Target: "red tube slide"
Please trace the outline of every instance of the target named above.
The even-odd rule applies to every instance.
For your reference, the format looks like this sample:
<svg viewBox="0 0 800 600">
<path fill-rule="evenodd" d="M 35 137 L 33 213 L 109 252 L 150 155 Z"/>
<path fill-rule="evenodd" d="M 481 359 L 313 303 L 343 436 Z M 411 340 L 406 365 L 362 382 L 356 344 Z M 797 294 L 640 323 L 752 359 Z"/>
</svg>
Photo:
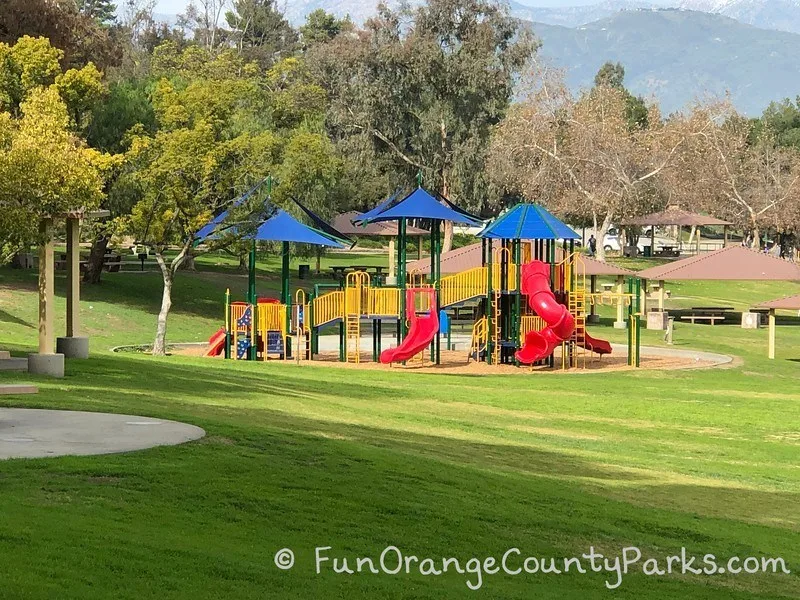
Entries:
<svg viewBox="0 0 800 600">
<path fill-rule="evenodd" d="M 385 350 L 380 354 L 380 362 L 384 364 L 409 360 L 427 347 L 434 339 L 439 330 L 439 323 L 436 305 L 436 295 L 435 290 L 426 288 L 411 288 L 406 291 L 406 304 L 410 328 L 407 335 L 398 347 Z M 423 292 L 429 294 L 429 311 L 427 315 L 418 316 L 414 307 L 414 295 L 418 292 Z"/>
<path fill-rule="evenodd" d="M 527 295 L 530 307 L 549 325 L 541 331 L 531 331 L 527 333 L 524 345 L 515 355 L 518 361 L 523 364 L 531 364 L 550 356 L 553 352 L 556 346 L 571 336 L 575 327 L 574 319 L 565 306 L 557 301 L 550 287 L 550 267 L 541 261 L 535 260 L 522 266 L 521 277 L 521 290 L 523 294 Z"/>
</svg>

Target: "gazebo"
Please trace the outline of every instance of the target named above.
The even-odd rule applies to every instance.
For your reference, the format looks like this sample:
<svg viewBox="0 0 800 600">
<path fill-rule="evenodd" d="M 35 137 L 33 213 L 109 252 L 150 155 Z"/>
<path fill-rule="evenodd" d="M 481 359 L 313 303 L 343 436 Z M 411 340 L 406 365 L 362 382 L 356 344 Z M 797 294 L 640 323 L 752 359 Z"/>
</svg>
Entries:
<svg viewBox="0 0 800 600">
<path fill-rule="evenodd" d="M 722 226 L 724 238 L 723 247 L 727 247 L 728 235 L 728 228 L 732 223 L 710 216 L 686 211 L 675 206 L 670 206 L 666 210 L 653 213 L 626 221 L 627 225 L 651 226 L 651 253 L 655 253 L 655 226 L 678 226 L 679 251 L 682 245 L 681 232 L 683 226 L 696 227 L 696 253 L 700 254 L 700 237 L 699 226 Z"/>
<path fill-rule="evenodd" d="M 768 359 L 775 359 L 776 331 L 776 310 L 800 310 L 800 294 L 790 296 L 762 303 L 756 307 L 769 310 L 768 317 L 769 324 L 768 339 Z"/>
<path fill-rule="evenodd" d="M 645 269 L 637 274 L 644 280 L 659 281 L 658 312 L 664 311 L 664 280 L 711 280 L 740 281 L 744 280 L 757 281 L 785 281 L 800 280 L 800 268 L 795 263 L 740 246 L 730 246 L 716 251 Z"/>
<path fill-rule="evenodd" d="M 397 222 L 372 222 L 361 225 L 354 224 L 364 218 L 363 214 L 356 211 L 351 211 L 337 215 L 331 224 L 336 230 L 349 237 L 389 237 L 389 275 L 390 280 L 394 278 L 396 265 L 395 254 L 395 240 L 399 233 L 399 226 Z M 422 236 L 428 235 L 428 230 L 406 225 L 406 236 L 418 238 L 418 259 L 422 259 Z"/>
</svg>

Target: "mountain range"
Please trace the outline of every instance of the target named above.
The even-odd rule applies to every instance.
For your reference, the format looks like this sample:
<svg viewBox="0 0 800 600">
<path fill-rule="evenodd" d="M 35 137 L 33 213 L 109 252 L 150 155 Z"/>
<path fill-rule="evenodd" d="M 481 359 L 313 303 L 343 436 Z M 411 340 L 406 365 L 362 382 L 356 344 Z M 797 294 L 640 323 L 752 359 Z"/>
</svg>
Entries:
<svg viewBox="0 0 800 600">
<path fill-rule="evenodd" d="M 590 86 L 599 67 L 607 60 L 622 62 L 626 70 L 625 85 L 635 94 L 658 99 L 665 114 L 683 107 L 689 102 L 708 95 L 721 96 L 728 92 L 739 110 L 753 116 L 760 114 L 771 101 L 800 95 L 800 35 L 756 28 L 717 14 L 671 9 L 620 11 L 609 17 L 574 28 L 537 23 L 531 25 L 542 43 L 540 55 L 565 69 L 569 83 L 575 89 Z"/>
</svg>

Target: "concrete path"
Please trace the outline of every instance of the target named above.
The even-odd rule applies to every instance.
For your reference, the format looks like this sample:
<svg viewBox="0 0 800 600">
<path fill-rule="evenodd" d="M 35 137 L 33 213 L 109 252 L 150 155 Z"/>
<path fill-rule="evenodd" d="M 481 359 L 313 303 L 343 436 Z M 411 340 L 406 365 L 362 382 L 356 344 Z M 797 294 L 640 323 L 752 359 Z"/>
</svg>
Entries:
<svg viewBox="0 0 800 600">
<path fill-rule="evenodd" d="M 126 415 L 72 411 L 0 408 L 0 459 L 52 457 L 67 455 L 89 455 L 106 454 L 140 450 L 163 445 L 175 445 L 202 438 L 205 434 L 204 430 L 195 426 L 173 421 Z"/>
</svg>

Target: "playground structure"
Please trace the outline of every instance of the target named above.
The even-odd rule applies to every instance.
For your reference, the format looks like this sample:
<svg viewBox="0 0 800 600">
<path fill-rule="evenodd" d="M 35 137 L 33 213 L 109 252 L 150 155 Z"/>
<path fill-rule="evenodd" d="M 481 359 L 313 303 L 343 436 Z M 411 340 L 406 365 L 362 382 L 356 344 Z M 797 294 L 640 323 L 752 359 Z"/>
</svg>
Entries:
<svg viewBox="0 0 800 600">
<path fill-rule="evenodd" d="M 225 328 L 213 334 L 208 355 L 224 353 L 227 358 L 257 360 L 312 360 L 320 355 L 320 336 L 325 332 L 338 331 L 339 362 L 360 364 L 371 332 L 371 361 L 387 364 L 424 364 L 426 359 L 438 365 L 441 359 L 441 335 L 449 322 L 448 311 L 464 306 L 476 306 L 478 316 L 473 325 L 470 344 L 464 360 L 490 363 L 556 367 L 555 349 L 561 347 L 560 368 L 585 367 L 588 355 L 611 354 L 611 344 L 590 336 L 586 330 L 587 308 L 594 303 L 625 302 L 629 316 L 629 365 L 638 366 L 639 298 L 638 282 L 630 281 L 628 293 L 594 293 L 587 289 L 584 263 L 573 242 L 578 235 L 538 205 L 519 204 L 483 229 L 480 266 L 442 277 L 440 273 L 440 223 L 445 220 L 474 224 L 476 219 L 440 198 L 435 198 L 420 187 L 402 200 L 390 200 L 361 216 L 362 222 L 398 221 L 397 285 L 383 285 L 364 272 L 352 272 L 340 283 L 315 285 L 308 295 L 300 289 L 290 301 L 288 266 L 284 263 L 281 301 L 261 298 L 254 302 L 231 302 L 227 295 Z M 425 220 L 431 231 L 431 266 L 429 276 L 407 271 L 405 223 L 408 219 Z M 383 349 L 383 331 L 388 327 L 397 345 Z"/>
</svg>

